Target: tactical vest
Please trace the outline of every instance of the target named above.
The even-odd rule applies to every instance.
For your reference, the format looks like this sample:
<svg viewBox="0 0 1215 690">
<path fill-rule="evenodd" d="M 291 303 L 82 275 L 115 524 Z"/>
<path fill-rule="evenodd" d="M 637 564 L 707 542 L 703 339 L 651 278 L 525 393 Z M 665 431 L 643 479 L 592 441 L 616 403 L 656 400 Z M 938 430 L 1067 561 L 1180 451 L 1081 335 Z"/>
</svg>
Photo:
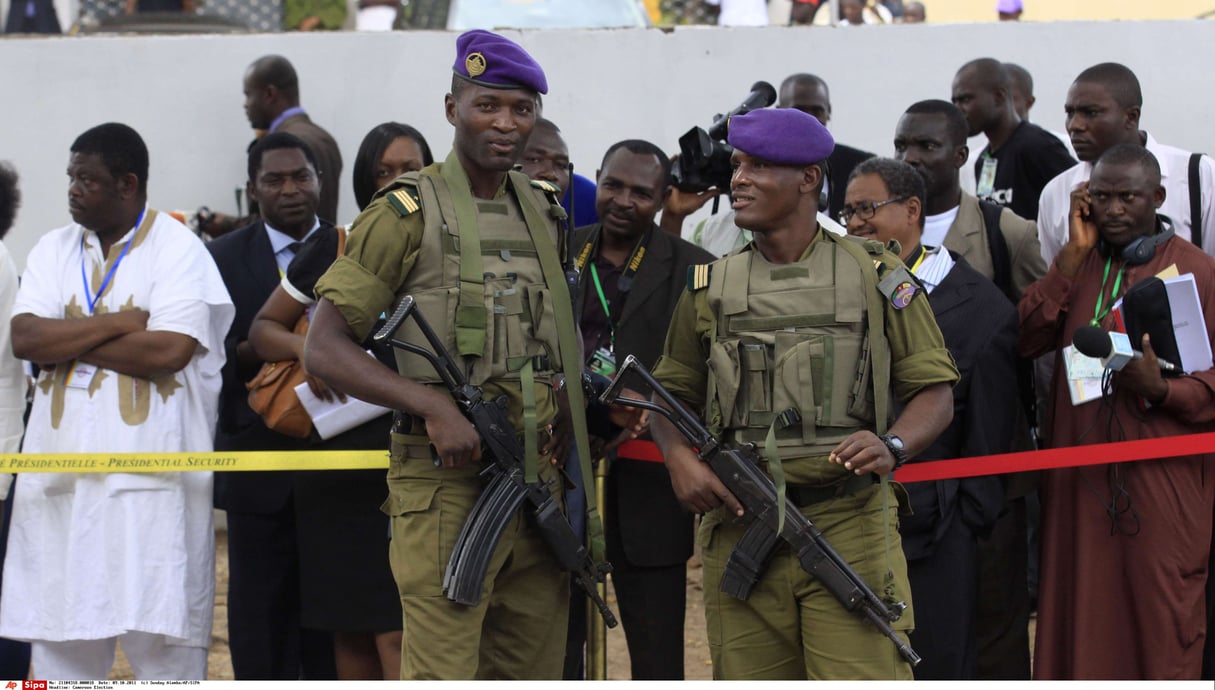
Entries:
<svg viewBox="0 0 1215 690">
<path fill-rule="evenodd" d="M 859 243 L 846 238 L 828 238 L 824 232 L 806 258 L 792 264 L 771 265 L 755 250 L 731 254 L 713 265 L 706 295 L 717 325 L 709 359 L 707 423 L 737 443 L 754 442 L 761 445 L 780 414 L 792 407 L 800 413 L 801 421 L 790 426 L 776 424 L 777 449 L 781 459 L 824 456 L 857 429 L 875 429 L 874 366 L 886 373 L 878 380 L 889 381 L 889 356 L 874 357 L 873 347 L 888 348 L 883 331 L 870 343 L 871 309 L 883 310 L 882 299 L 876 288 L 875 258 L 883 253 L 879 242 Z M 837 476 L 841 471 L 833 465 L 823 468 L 823 477 Z"/>
<path fill-rule="evenodd" d="M 424 232 L 417 259 L 398 294 L 414 296 L 417 306 L 450 351 L 460 355 L 471 384 L 480 386 L 490 379 L 497 381 L 520 381 L 520 370 L 527 361 L 533 361 L 537 380 L 549 381 L 561 364 L 553 299 L 566 299 L 564 286 L 557 286 L 557 296 L 545 282 L 532 234 L 545 232 L 547 241 L 559 246 L 556 225 L 550 221 L 520 232 L 527 225 L 520 206 L 527 203 L 544 218 L 554 218 L 562 208 L 519 173 L 509 173 L 506 196 L 495 200 L 472 199 L 475 228 L 457 220 L 458 211 L 466 215 L 471 209 L 458 209 L 444 176 L 428 169 L 399 178 L 396 184 L 415 192 L 423 214 Z M 432 366 L 422 358 L 399 349 L 396 353 L 398 371 L 407 378 L 426 383 L 440 382 Z M 409 319 L 401 328 L 402 339 L 416 343 L 426 343 L 415 322 Z"/>
</svg>

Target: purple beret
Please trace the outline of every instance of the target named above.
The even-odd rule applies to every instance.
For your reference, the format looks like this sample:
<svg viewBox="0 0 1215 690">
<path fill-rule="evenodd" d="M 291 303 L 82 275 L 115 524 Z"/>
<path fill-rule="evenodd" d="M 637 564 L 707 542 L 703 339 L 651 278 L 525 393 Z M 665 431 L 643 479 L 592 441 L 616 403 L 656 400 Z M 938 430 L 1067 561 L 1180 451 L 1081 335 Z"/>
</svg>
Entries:
<svg viewBox="0 0 1215 690">
<path fill-rule="evenodd" d="M 793 108 L 775 109 L 759 109 L 731 118 L 728 127 L 728 143 L 735 148 L 750 155 L 783 165 L 809 165 L 826 159 L 835 147 L 832 135 L 815 117 Z"/>
<path fill-rule="evenodd" d="M 457 55 L 452 69 L 456 75 L 481 86 L 502 89 L 526 88 L 541 94 L 547 94 L 547 80 L 541 67 L 521 46 L 506 38 L 484 30 L 470 30 L 457 37 Z"/>
</svg>

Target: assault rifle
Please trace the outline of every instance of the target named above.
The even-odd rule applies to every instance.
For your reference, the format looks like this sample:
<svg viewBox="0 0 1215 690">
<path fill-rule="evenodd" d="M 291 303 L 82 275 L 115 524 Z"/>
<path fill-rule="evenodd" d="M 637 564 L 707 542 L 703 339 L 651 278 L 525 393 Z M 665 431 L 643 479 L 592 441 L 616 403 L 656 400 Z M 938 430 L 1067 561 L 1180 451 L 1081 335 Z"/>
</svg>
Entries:
<svg viewBox="0 0 1215 690">
<path fill-rule="evenodd" d="M 742 600 L 747 599 L 754 585 L 762 575 L 773 552 L 781 539 L 789 545 L 804 570 L 819 580 L 845 609 L 868 620 L 893 642 L 904 659 L 914 667 L 922 658 L 898 636 L 889 624 L 898 620 L 906 606 L 903 602 L 887 602 L 881 599 L 831 546 L 817 527 L 786 497 L 783 506 L 785 516 L 783 528 L 777 532 L 779 514 L 775 484 L 758 466 L 759 456 L 753 443 L 734 448 L 724 446 L 642 365 L 631 354 L 625 360 L 611 385 L 599 398 L 604 405 L 617 404 L 644 409 L 665 416 L 688 441 L 724 485 L 744 507 L 743 519 L 751 521 L 726 564 L 720 588 L 722 592 Z M 620 397 L 622 382 L 630 372 L 638 375 L 665 404 Z"/>
<path fill-rule="evenodd" d="M 615 627 L 618 621 L 596 588 L 611 568 L 608 563 L 596 564 L 551 494 L 548 482 L 527 483 L 524 473 L 525 452 L 506 416 L 506 399 L 485 400 L 481 389 L 470 384 L 459 365 L 415 306 L 414 298 L 406 296 L 373 339 L 424 357 L 435 369 L 463 414 L 475 427 L 482 441 L 482 452 L 488 461 L 481 475 L 487 482 L 459 534 L 445 571 L 443 589 L 449 601 L 471 606 L 479 604 L 490 558 L 506 526 L 525 502 L 543 539 L 560 565 L 595 603 L 609 627 Z M 411 315 L 433 350 L 395 338 L 395 332 Z"/>
</svg>

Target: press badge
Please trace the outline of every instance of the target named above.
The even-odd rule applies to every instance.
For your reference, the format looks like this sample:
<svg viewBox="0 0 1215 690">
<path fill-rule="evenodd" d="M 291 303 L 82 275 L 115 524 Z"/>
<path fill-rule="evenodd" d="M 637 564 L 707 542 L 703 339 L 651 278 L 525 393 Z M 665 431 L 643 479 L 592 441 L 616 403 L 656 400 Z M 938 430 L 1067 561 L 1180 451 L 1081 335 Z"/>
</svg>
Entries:
<svg viewBox="0 0 1215 690">
<path fill-rule="evenodd" d="M 594 352 L 588 365 L 588 369 L 593 373 L 599 374 L 610 379 L 615 377 L 617 369 L 616 361 L 613 352 L 607 348 L 600 347 Z"/>
<path fill-rule="evenodd" d="M 66 388 L 84 389 L 88 389 L 97 373 L 98 368 L 94 365 L 76 360 L 71 363 L 65 382 Z"/>
<path fill-rule="evenodd" d="M 1067 345 L 1063 351 L 1063 361 L 1065 366 L 1068 386 L 1072 405 L 1075 406 L 1099 399 L 1104 395 L 1102 383 L 1104 374 L 1104 369 L 1099 359 L 1087 356 L 1081 353 L 1072 345 Z"/>
<path fill-rule="evenodd" d="M 976 185 L 976 196 L 983 198 L 989 197 L 993 193 L 998 160 L 984 155 L 979 178 Z"/>
</svg>

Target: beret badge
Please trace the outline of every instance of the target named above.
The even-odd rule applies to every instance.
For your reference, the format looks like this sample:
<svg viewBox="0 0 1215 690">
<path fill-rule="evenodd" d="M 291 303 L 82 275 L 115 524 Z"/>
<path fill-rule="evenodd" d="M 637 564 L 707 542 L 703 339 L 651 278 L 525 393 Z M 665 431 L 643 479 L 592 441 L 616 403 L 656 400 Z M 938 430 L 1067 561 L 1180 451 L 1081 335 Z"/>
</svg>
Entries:
<svg viewBox="0 0 1215 690">
<path fill-rule="evenodd" d="M 468 75 L 473 78 L 477 77 L 484 73 L 487 67 L 485 58 L 483 54 L 479 52 L 473 52 L 468 55 L 465 60 L 465 65 Z"/>
</svg>

